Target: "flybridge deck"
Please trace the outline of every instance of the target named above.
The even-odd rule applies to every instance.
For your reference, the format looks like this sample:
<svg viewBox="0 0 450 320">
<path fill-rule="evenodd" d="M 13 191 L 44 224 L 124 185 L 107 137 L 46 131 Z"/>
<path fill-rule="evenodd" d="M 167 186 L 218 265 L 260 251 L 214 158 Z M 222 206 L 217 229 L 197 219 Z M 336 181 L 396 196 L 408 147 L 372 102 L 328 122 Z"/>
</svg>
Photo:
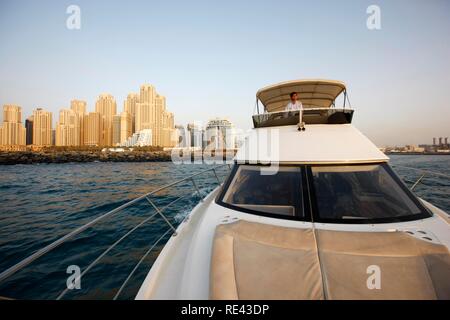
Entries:
<svg viewBox="0 0 450 320">
<path fill-rule="evenodd" d="M 341 81 L 312 79 L 314 80 L 297 80 L 284 82 L 266 87 L 256 93 L 258 114 L 253 116 L 254 128 L 292 125 L 296 125 L 299 120 L 299 111 L 285 111 L 286 106 L 290 101 L 290 93 L 296 92 L 303 106 L 303 121 L 306 124 L 346 124 L 351 123 L 353 116 L 354 110 L 347 108 L 347 103 L 350 105 L 345 84 Z M 342 108 L 336 108 L 336 99 L 343 94 L 343 104 Z M 264 113 L 260 114 L 259 102 L 261 102 L 264 108 Z"/>
<path fill-rule="evenodd" d="M 236 162 L 241 163 L 249 162 L 254 163 L 340 163 L 385 162 L 389 160 L 371 141 L 355 128 L 351 124 L 353 118 L 354 110 L 346 107 L 350 104 L 344 82 L 330 80 L 295 80 L 272 85 L 259 90 L 256 95 L 258 110 L 258 114 L 253 116 L 254 130 L 247 138 L 235 157 Z M 303 106 L 303 111 L 285 111 L 292 92 L 296 93 Z M 306 131 L 297 131 L 300 119 L 307 125 Z M 342 107 L 336 109 L 336 98 L 343 96 Z M 264 107 L 264 113 L 259 113 L 259 101 Z"/>
</svg>

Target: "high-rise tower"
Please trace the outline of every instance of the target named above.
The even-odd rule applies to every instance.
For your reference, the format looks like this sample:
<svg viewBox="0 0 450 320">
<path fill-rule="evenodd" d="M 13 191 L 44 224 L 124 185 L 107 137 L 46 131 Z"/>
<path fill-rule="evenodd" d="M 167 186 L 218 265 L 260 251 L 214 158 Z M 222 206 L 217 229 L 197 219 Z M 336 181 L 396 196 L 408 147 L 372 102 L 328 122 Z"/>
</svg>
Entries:
<svg viewBox="0 0 450 320">
<path fill-rule="evenodd" d="M 135 93 L 129 93 L 126 100 L 124 102 L 124 107 L 123 111 L 127 112 L 130 115 L 132 124 L 131 125 L 131 134 L 135 133 L 136 131 L 136 112 L 139 101 L 139 94 Z"/>
<path fill-rule="evenodd" d="M 80 123 L 78 115 L 73 109 L 62 109 L 59 114 L 59 120 L 56 127 L 55 138 L 55 146 L 80 146 Z"/>
<path fill-rule="evenodd" d="M 22 114 L 21 107 L 16 105 L 3 105 L 3 124 L 0 128 L 0 145 L 25 145 L 26 141 L 26 130 L 22 123 L 21 124 Z"/>
<path fill-rule="evenodd" d="M 48 146 L 52 145 L 52 112 L 46 111 L 41 108 L 37 108 L 37 109 L 33 111 L 33 116 L 34 120 L 33 125 L 33 144 L 40 146 Z"/>
<path fill-rule="evenodd" d="M 100 114 L 103 122 L 102 126 L 101 145 L 110 146 L 113 144 L 113 117 L 118 112 L 116 111 L 117 107 L 116 102 L 113 96 L 109 94 L 101 94 L 98 98 L 96 104 L 96 109 L 95 107 L 96 112 Z"/>
</svg>

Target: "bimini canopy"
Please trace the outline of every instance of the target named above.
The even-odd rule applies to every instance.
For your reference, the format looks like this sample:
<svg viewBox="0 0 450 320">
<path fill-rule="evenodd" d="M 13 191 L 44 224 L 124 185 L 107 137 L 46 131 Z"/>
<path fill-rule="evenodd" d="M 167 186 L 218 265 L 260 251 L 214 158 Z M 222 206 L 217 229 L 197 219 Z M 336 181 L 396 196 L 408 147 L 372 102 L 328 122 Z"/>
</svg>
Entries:
<svg viewBox="0 0 450 320">
<path fill-rule="evenodd" d="M 290 99 L 290 93 L 295 92 L 298 94 L 298 98 L 302 103 L 304 108 L 329 108 L 337 97 L 347 89 L 344 83 L 339 81 L 331 80 L 309 79 L 311 80 L 294 80 L 280 83 L 263 88 L 258 91 L 256 96 L 263 104 L 267 112 L 275 112 L 284 110 Z"/>
</svg>

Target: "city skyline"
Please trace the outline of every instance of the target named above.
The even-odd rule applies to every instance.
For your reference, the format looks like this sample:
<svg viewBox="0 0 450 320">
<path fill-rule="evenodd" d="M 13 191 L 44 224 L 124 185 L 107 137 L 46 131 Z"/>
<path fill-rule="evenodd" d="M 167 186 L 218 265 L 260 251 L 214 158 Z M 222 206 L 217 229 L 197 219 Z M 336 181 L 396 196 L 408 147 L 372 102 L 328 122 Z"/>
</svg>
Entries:
<svg viewBox="0 0 450 320">
<path fill-rule="evenodd" d="M 62 107 L 56 114 L 59 118 L 53 117 L 53 113 L 42 107 L 35 108 L 30 116 L 23 121 L 22 106 L 12 104 L 4 105 L 0 125 L 0 146 L 23 146 L 27 145 L 44 146 L 115 146 L 124 145 L 133 134 L 145 131 L 146 135 L 150 132 L 151 141 L 147 141 L 147 145 L 167 147 L 174 147 L 176 139 L 175 134 L 174 114 L 167 109 L 165 97 L 157 93 L 156 88 L 149 84 L 142 84 L 140 88 L 140 94 L 129 93 L 125 101 L 121 112 L 117 109 L 117 102 L 113 95 L 106 93 L 100 93 L 95 101 L 95 110 L 89 111 L 87 101 L 76 99 L 70 100 L 70 108 Z"/>
<path fill-rule="evenodd" d="M 97 100 L 93 103 L 94 107 L 93 112 L 89 112 L 87 101 L 81 100 L 75 98 L 70 101 L 70 109 L 63 107 L 59 112 L 59 119 L 63 118 L 66 119 L 71 118 L 69 124 L 63 123 L 42 107 L 36 107 L 29 117 L 23 117 L 22 107 L 15 104 L 9 104 L 3 105 L 3 108 L 19 108 L 18 116 L 14 115 L 10 112 L 6 122 L 19 119 L 19 123 L 23 128 L 23 145 L 51 145 L 52 143 L 35 143 L 36 130 L 36 126 L 33 127 L 33 122 L 37 112 L 44 112 L 50 121 L 45 124 L 51 123 L 49 131 L 45 133 L 48 137 L 45 141 L 52 141 L 51 132 L 55 131 L 56 135 L 53 145 L 57 146 L 100 145 L 109 146 L 126 145 L 126 140 L 130 139 L 134 133 L 139 133 L 136 130 L 136 113 L 140 104 L 140 94 L 133 92 L 128 93 L 123 103 L 122 113 L 117 111 L 117 103 L 113 95 L 103 92 L 98 95 Z M 100 120 L 105 113 L 108 114 L 108 123 L 110 122 L 109 134 L 112 138 L 106 142 L 100 137 L 105 135 L 104 122 L 102 123 L 100 135 L 96 138 L 92 137 L 92 132 L 97 130 L 90 130 L 91 136 L 85 140 L 83 127 L 96 122 L 92 117 L 98 116 Z M 448 146 L 448 137 L 444 135 L 439 135 L 434 137 L 428 137 L 419 143 L 389 144 L 377 145 L 381 148 L 412 147 L 416 147 L 424 145 L 433 146 Z M 212 122 L 218 119 L 223 119 L 229 121 L 227 117 L 216 117 L 202 121 L 195 121 L 184 124 L 175 124 L 173 114 L 171 112 L 171 128 L 176 133 L 180 127 L 187 129 L 195 123 L 205 123 L 205 129 Z M 141 95 L 148 90 L 152 91 L 151 95 L 158 101 L 163 101 L 165 107 L 165 97 L 157 94 L 154 86 L 147 84 L 143 84 L 140 88 Z M 115 116 L 119 121 L 119 130 L 118 134 L 119 140 L 114 140 L 112 128 Z M 33 133 L 31 136 L 33 143 L 28 143 L 28 133 L 26 129 L 28 121 L 31 121 L 31 129 Z M 71 129 L 79 130 L 75 136 L 64 130 L 68 126 L 77 127 Z M 8 112 L 0 112 L 0 130 L 5 122 L 3 119 Z M 153 145 L 161 145 L 161 140 L 151 138 Z M 0 131 L 0 145 L 7 145 L 6 140 L 2 140 L 2 135 Z M 72 141 L 67 143 L 58 142 L 58 138 L 64 135 L 63 141 Z M 147 123 L 142 130 L 148 130 L 151 126 Z M 105 107 L 110 108 L 110 112 L 104 112 Z M 59 129 L 65 132 L 58 135 Z M 81 113 L 85 118 L 78 118 Z M 169 145 L 167 138 L 164 145 Z M 59 128 L 60 125 L 65 128 Z M 430 144 L 431 139 L 434 141 Z M 151 116 L 147 113 L 147 117 Z"/>
<path fill-rule="evenodd" d="M 226 3 L 192 2 L 131 1 L 126 4 L 103 1 L 4 1 L 0 5 L 0 105 L 14 103 L 22 106 L 24 115 L 29 115 L 34 108 L 42 105 L 55 114 L 75 96 L 88 102 L 90 111 L 99 92 L 108 91 L 120 102 L 140 84 L 150 80 L 158 85 L 162 92 L 170 93 L 170 104 L 177 115 L 177 122 L 182 124 L 219 117 L 228 117 L 240 128 L 250 130 L 256 91 L 264 86 L 286 80 L 305 78 L 340 79 L 347 84 L 350 100 L 355 110 L 354 125 L 379 146 L 428 143 L 430 137 L 449 136 L 447 121 L 450 117 L 450 93 L 446 88 L 450 80 L 450 43 L 441 40 L 449 37 L 450 20 L 446 18 L 450 3 L 444 0 L 437 0 L 428 4 L 417 0 L 377 1 L 381 14 L 381 28 L 373 31 L 367 28 L 367 8 L 374 3 L 367 0 L 338 3 L 331 1 L 309 3 L 301 1 L 270 1 L 259 3 L 231 1 Z M 67 6 L 77 4 L 81 10 L 81 26 L 78 31 L 66 28 Z"/>
</svg>

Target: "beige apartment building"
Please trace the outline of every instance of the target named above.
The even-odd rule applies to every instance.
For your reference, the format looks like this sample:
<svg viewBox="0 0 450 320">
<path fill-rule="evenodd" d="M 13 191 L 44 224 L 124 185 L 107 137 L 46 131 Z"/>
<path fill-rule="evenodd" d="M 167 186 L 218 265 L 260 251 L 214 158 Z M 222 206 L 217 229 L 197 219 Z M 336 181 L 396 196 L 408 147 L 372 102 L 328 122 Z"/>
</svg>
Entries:
<svg viewBox="0 0 450 320">
<path fill-rule="evenodd" d="M 115 146 L 120 144 L 121 130 L 121 116 L 119 115 L 114 115 L 113 118 L 113 132 L 112 145 Z"/>
<path fill-rule="evenodd" d="M 89 146 L 100 146 L 102 140 L 101 138 L 103 130 L 103 123 L 102 116 L 97 112 L 91 112 L 84 116 L 83 120 L 84 136 L 84 145 Z"/>
<path fill-rule="evenodd" d="M 46 111 L 41 108 L 37 108 L 37 109 L 33 111 L 33 119 L 34 117 L 33 126 L 33 145 L 40 146 L 52 146 L 52 112 Z"/>
<path fill-rule="evenodd" d="M 117 112 L 117 107 L 116 102 L 113 96 L 109 94 L 102 94 L 97 98 L 96 104 L 95 111 L 101 115 L 102 121 L 102 132 L 100 145 L 109 146 L 113 145 L 113 116 L 115 116 Z"/>
<path fill-rule="evenodd" d="M 125 143 L 128 138 L 132 136 L 132 120 L 131 115 L 127 112 L 123 111 L 120 115 L 113 116 L 113 138 L 112 140 L 113 146 L 121 145 Z"/>
<path fill-rule="evenodd" d="M 175 145 L 176 141 L 172 142 L 171 135 L 175 133 L 175 129 L 173 123 L 173 114 L 166 111 L 166 100 L 164 96 L 157 94 L 155 88 L 147 84 L 143 84 L 140 89 L 139 102 L 136 106 L 135 127 L 137 132 L 146 129 L 152 129 L 152 144 L 156 146 L 171 147 Z"/>
<path fill-rule="evenodd" d="M 162 127 L 160 135 L 161 143 L 160 145 L 164 147 L 172 147 L 176 146 L 177 141 L 176 128 L 175 130 L 174 119 L 174 114 L 170 112 L 164 111 L 162 117 Z"/>
<path fill-rule="evenodd" d="M 3 123 L 0 129 L 0 145 L 7 146 L 25 146 L 26 142 L 26 130 L 22 123 L 22 111 L 20 106 L 14 105 L 3 105 Z"/>
<path fill-rule="evenodd" d="M 75 113 L 85 115 L 87 111 L 87 103 L 86 101 L 74 99 L 75 100 L 71 100 L 71 111 L 72 109 Z"/>
<path fill-rule="evenodd" d="M 120 143 L 123 144 L 128 138 L 132 136 L 133 132 L 132 131 L 132 118 L 131 114 L 125 111 L 121 113 L 120 118 Z"/>
<path fill-rule="evenodd" d="M 154 125 L 155 117 L 154 108 L 155 110 L 155 97 L 156 93 L 154 87 L 150 85 L 142 85 L 140 89 L 140 99 L 137 105 L 136 110 L 136 133 L 145 129 L 153 129 Z"/>
<path fill-rule="evenodd" d="M 154 138 L 154 142 L 153 140 L 154 145 L 162 146 L 166 146 L 164 142 L 163 144 L 164 138 L 164 132 L 166 128 L 164 125 L 165 121 L 164 118 L 166 115 L 166 101 L 165 97 L 158 94 L 157 94 L 155 98 L 155 125 L 154 129 L 155 135 L 153 136 Z"/>
<path fill-rule="evenodd" d="M 132 124 L 130 137 L 133 133 L 137 132 L 136 131 L 136 120 L 135 122 L 136 115 L 137 105 L 139 102 L 139 94 L 135 93 L 129 93 L 126 100 L 124 102 L 124 107 L 123 111 L 128 113 L 131 117 Z"/>
<path fill-rule="evenodd" d="M 55 146 L 80 146 L 80 136 L 81 138 L 80 129 L 80 124 L 78 114 L 74 110 L 70 109 L 62 109 L 59 114 L 59 120 L 57 123 L 55 137 Z"/>
<path fill-rule="evenodd" d="M 78 120 L 80 131 L 79 129 L 80 135 L 80 139 L 79 137 L 80 144 L 78 145 L 83 145 L 84 143 L 84 126 L 83 128 L 84 120 L 83 121 L 85 114 L 86 116 L 87 108 L 87 102 L 85 101 L 75 99 L 71 101 L 71 110 L 72 110 L 76 113 Z"/>
</svg>

